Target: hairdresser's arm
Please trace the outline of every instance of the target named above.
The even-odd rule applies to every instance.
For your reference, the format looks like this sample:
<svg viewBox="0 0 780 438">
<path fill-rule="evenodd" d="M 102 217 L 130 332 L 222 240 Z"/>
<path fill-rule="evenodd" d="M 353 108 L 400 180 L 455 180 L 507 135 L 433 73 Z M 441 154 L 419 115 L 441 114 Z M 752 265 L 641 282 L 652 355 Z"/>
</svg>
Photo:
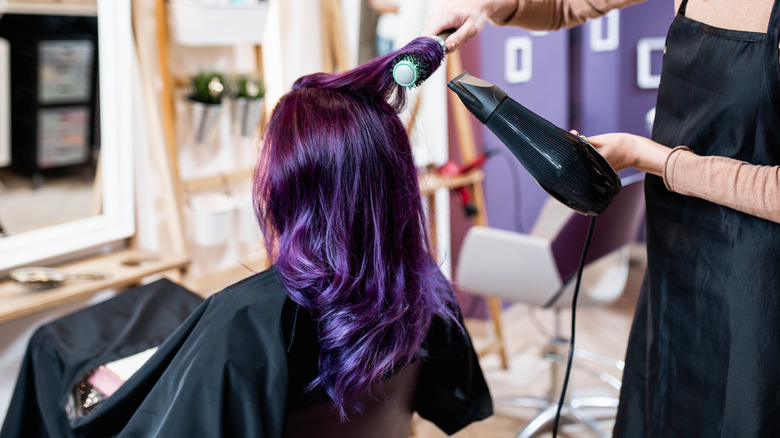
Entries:
<svg viewBox="0 0 780 438">
<path fill-rule="evenodd" d="M 448 49 L 454 50 L 479 33 L 488 22 L 497 25 L 512 25 L 534 30 L 553 30 L 565 27 L 570 27 L 584 23 L 589 19 L 600 17 L 613 9 L 624 7 L 645 0 L 451 0 L 437 4 L 421 34 L 426 36 L 435 35 L 443 30 L 451 28 L 458 29 L 446 41 Z"/>
<path fill-rule="evenodd" d="M 398 13 L 398 3 L 393 1 L 385 0 L 369 0 L 369 4 L 372 9 L 378 14 L 391 13 Z"/>
<path fill-rule="evenodd" d="M 780 166 L 762 166 L 720 156 L 699 156 L 683 146 L 671 149 L 643 137 L 627 134 L 605 134 L 587 138 L 617 171 L 631 167 L 663 178 L 668 189 L 679 194 L 693 196 L 769 220 L 780 223 Z"/>
<path fill-rule="evenodd" d="M 437 3 L 425 27 L 420 34 L 424 36 L 430 36 L 435 35 L 446 29 L 456 28 L 455 32 L 447 38 L 446 43 L 449 50 L 454 50 L 479 33 L 489 21 L 495 25 L 500 25 L 516 13 L 518 0 L 452 0 L 444 2 Z"/>
<path fill-rule="evenodd" d="M 518 0 L 515 13 L 500 24 L 512 25 L 526 28 L 532 30 L 554 30 L 573 27 L 585 23 L 589 20 L 603 16 L 611 10 L 622 8 L 645 0 Z"/>
</svg>

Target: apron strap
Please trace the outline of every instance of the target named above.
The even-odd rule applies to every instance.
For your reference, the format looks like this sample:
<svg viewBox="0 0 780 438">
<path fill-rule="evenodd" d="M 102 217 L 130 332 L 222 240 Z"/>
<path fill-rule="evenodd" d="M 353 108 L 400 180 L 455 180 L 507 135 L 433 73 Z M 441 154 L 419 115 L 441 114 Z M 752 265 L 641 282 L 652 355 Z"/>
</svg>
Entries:
<svg viewBox="0 0 780 438">
<path fill-rule="evenodd" d="M 678 10 L 678 14 L 683 15 L 685 15 L 687 4 L 688 0 L 683 0 Z"/>
<path fill-rule="evenodd" d="M 775 0 L 771 14 L 769 23 L 768 32 L 771 36 L 773 29 L 780 29 L 780 2 Z M 688 0 L 683 0 L 686 1 Z"/>
</svg>

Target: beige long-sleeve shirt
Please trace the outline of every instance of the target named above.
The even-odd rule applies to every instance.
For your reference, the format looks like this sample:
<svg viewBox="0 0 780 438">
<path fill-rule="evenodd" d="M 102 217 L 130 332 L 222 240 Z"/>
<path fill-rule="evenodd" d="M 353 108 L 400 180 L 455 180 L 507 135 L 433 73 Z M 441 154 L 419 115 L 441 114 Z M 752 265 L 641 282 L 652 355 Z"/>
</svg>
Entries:
<svg viewBox="0 0 780 438">
<path fill-rule="evenodd" d="M 780 223 L 780 166 L 760 166 L 724 157 L 698 156 L 686 148 L 675 148 L 670 151 L 662 176 L 669 190 L 685 195 L 694 196 L 772 221 Z M 534 30 L 551 30 L 583 24 L 590 19 L 599 17 L 614 9 L 638 3 L 644 0 L 518 0 L 516 11 L 503 24 L 515 25 Z M 716 27 L 755 32 L 766 32 L 774 0 L 689 0 L 686 12 L 687 17 Z M 681 0 L 674 0 L 675 12 L 679 7 Z M 780 149 L 780 138 L 776 145 Z"/>
</svg>

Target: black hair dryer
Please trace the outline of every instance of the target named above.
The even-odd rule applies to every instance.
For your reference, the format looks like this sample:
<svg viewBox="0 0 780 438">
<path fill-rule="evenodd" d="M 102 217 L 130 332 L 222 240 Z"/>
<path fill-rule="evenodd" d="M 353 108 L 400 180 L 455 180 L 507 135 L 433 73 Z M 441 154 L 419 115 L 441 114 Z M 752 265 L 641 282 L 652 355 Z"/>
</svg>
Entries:
<svg viewBox="0 0 780 438">
<path fill-rule="evenodd" d="M 583 215 L 594 216 L 604 212 L 622 186 L 617 174 L 605 159 L 585 140 L 556 126 L 518 103 L 493 84 L 463 72 L 448 83 L 448 87 L 455 92 L 473 115 L 484 124 L 505 144 L 545 191 L 562 203 Z"/>
</svg>

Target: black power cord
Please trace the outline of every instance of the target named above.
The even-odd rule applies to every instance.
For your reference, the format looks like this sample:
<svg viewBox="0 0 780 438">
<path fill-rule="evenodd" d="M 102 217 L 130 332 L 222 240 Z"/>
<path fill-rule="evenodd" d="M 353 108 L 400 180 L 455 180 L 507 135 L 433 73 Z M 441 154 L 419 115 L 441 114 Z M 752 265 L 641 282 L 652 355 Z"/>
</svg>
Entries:
<svg viewBox="0 0 780 438">
<path fill-rule="evenodd" d="M 572 300 L 571 327 L 570 345 L 568 355 L 566 371 L 561 393 L 557 408 L 556 414 L 553 425 L 552 434 L 553 438 L 556 438 L 562 409 L 565 400 L 565 396 L 569 380 L 573 360 L 575 336 L 576 310 L 576 306 L 581 282 L 582 275 L 587 254 L 595 226 L 596 216 L 592 216 L 590 221 L 587 235 L 580 261 L 577 273 L 575 287 Z"/>
</svg>

